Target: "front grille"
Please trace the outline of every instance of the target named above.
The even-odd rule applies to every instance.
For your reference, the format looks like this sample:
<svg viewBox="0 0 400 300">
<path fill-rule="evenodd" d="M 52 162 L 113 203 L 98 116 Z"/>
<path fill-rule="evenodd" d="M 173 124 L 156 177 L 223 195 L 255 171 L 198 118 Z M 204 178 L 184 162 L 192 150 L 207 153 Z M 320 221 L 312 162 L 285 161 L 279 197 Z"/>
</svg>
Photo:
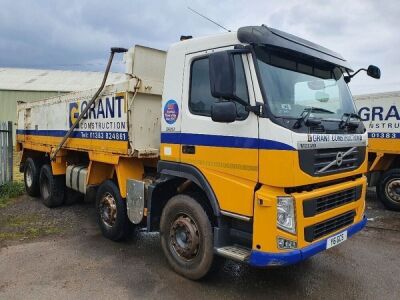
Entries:
<svg viewBox="0 0 400 300">
<path fill-rule="evenodd" d="M 311 199 L 303 201 L 303 213 L 304 217 L 311 217 L 328 210 L 350 203 L 356 201 L 360 199 L 362 190 L 362 185 L 341 191 Z"/>
<path fill-rule="evenodd" d="M 303 171 L 312 176 L 320 176 L 329 175 L 341 172 L 350 171 L 359 167 L 365 159 L 365 147 L 346 147 L 344 148 L 331 148 L 325 149 L 303 150 L 299 151 L 300 166 Z M 338 163 L 338 157 L 341 156 L 340 163 Z"/>
<path fill-rule="evenodd" d="M 347 226 L 354 222 L 354 218 L 356 214 L 355 211 L 351 211 L 335 217 L 319 223 L 309 226 L 304 229 L 304 234 L 306 242 L 313 242 L 313 241 L 329 234 Z"/>
<path fill-rule="evenodd" d="M 358 151 L 357 146 L 353 148 L 327 149 L 319 149 L 315 155 L 314 168 L 314 172 L 317 173 L 321 172 L 322 173 L 331 173 L 339 170 L 343 170 L 354 169 L 358 160 Z M 325 170 L 323 169 L 336 160 L 337 156 L 339 152 L 344 153 L 350 153 L 344 157 L 340 166 L 338 166 L 335 162 L 332 166 Z"/>
</svg>

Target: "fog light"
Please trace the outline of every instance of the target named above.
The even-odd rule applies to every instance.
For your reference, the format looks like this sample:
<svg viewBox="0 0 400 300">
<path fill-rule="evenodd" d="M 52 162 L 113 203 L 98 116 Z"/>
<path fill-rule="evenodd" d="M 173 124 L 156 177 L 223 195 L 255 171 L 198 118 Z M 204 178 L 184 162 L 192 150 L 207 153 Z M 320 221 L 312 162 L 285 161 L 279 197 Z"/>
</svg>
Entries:
<svg viewBox="0 0 400 300">
<path fill-rule="evenodd" d="M 293 249 L 297 248 L 297 242 L 295 241 L 290 240 L 280 237 L 278 237 L 277 240 L 277 245 L 279 249 Z"/>
</svg>

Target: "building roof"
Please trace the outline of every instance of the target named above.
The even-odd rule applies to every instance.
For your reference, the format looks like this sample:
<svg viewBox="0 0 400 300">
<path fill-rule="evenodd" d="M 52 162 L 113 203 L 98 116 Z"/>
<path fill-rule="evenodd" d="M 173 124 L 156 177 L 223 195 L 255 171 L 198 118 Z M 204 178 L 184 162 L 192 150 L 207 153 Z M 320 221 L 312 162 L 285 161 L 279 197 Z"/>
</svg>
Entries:
<svg viewBox="0 0 400 300">
<path fill-rule="evenodd" d="M 100 72 L 65 71 L 61 70 L 26 69 L 20 68 L 0 68 L 0 90 L 34 91 L 49 91 L 66 92 L 86 90 L 100 86 L 104 73 Z M 107 85 L 125 80 L 125 74 L 121 73 L 109 73 L 107 81 Z"/>
<path fill-rule="evenodd" d="M 354 98 L 358 100 L 366 100 L 370 99 L 396 97 L 400 97 L 400 91 L 390 91 L 388 92 L 382 92 L 366 94 L 357 95 L 353 95 L 353 99 Z"/>
</svg>

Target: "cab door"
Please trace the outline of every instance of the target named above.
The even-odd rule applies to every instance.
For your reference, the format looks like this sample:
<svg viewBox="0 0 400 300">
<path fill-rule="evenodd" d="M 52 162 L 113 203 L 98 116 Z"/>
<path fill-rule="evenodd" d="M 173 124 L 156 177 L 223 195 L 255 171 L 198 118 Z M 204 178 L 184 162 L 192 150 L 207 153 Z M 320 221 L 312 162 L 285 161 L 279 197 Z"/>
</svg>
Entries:
<svg viewBox="0 0 400 300">
<path fill-rule="evenodd" d="M 211 96 L 210 86 L 208 56 L 213 50 L 187 55 L 185 61 L 185 75 L 183 87 L 181 128 L 181 162 L 197 167 L 209 183 L 217 198 L 221 210 L 245 216 L 253 216 L 253 205 L 254 189 L 258 181 L 258 117 L 253 113 L 246 112 L 242 105 L 237 104 L 238 117 L 233 123 L 224 123 L 214 122 L 211 118 L 211 105 L 219 100 Z M 249 54 L 235 54 L 234 58 L 236 74 L 236 87 L 237 95 L 252 105 L 256 105 L 249 67 Z M 224 48 L 217 51 L 228 50 Z"/>
</svg>

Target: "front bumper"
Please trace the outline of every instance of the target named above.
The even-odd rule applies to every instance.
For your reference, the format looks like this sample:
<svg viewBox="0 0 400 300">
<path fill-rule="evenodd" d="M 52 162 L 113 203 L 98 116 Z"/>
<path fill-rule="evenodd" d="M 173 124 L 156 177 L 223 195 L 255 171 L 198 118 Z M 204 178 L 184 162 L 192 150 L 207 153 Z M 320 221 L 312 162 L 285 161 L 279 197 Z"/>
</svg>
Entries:
<svg viewBox="0 0 400 300">
<path fill-rule="evenodd" d="M 330 235 L 330 236 L 324 239 L 314 243 L 304 248 L 287 252 L 279 253 L 272 253 L 252 250 L 249 261 L 250 265 L 258 267 L 277 266 L 282 266 L 294 264 L 306 259 L 326 249 L 326 244 L 329 237 L 334 235 Z M 347 230 L 347 236 L 350 237 L 364 228 L 367 222 L 366 216 L 363 220 L 339 232 L 334 234 L 335 235 L 339 233 Z"/>
</svg>

